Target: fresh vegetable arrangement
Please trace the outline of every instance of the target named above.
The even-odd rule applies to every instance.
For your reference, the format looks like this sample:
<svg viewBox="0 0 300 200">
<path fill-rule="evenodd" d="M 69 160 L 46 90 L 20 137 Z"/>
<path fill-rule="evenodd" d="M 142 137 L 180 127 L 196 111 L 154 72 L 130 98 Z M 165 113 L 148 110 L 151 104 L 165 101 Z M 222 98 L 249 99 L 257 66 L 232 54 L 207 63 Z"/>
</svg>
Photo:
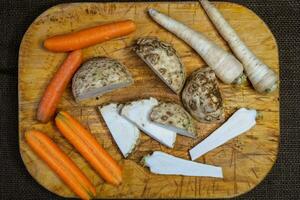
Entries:
<svg viewBox="0 0 300 200">
<path fill-rule="evenodd" d="M 139 139 L 143 133 L 165 146 L 169 152 L 155 151 L 150 155 L 144 155 L 140 164 L 148 167 L 151 173 L 163 175 L 198 176 L 202 177 L 221 178 L 226 177 L 226 171 L 222 171 L 222 166 L 217 166 L 200 163 L 197 159 L 220 146 L 246 132 L 255 126 L 257 113 L 256 109 L 240 108 L 227 119 L 225 118 L 226 104 L 224 92 L 219 87 L 219 80 L 227 84 L 238 84 L 235 86 L 227 85 L 227 87 L 238 87 L 248 77 L 254 88 L 260 93 L 267 93 L 272 91 L 276 88 L 278 76 L 256 56 L 242 41 L 237 34 L 216 8 L 206 0 L 200 0 L 201 5 L 216 28 L 231 48 L 233 54 L 223 49 L 205 35 L 154 9 L 147 10 L 151 19 L 176 36 L 196 51 L 208 66 L 197 69 L 187 77 L 186 70 L 181 60 L 180 53 L 174 46 L 156 37 L 150 36 L 137 38 L 132 44 L 133 55 L 137 55 L 134 59 L 141 59 L 159 79 L 163 83 L 180 98 L 181 103 L 150 96 L 142 99 L 138 98 L 125 102 L 116 102 L 113 98 L 104 104 L 98 105 L 99 113 L 121 154 L 126 159 L 135 153 L 135 147 L 139 145 Z M 44 40 L 44 46 L 47 50 L 55 52 L 68 52 L 67 57 L 49 82 L 40 101 L 37 111 L 37 120 L 42 123 L 54 123 L 59 132 L 86 161 L 104 181 L 114 187 L 122 184 L 122 165 L 102 147 L 101 138 L 96 138 L 91 131 L 85 128 L 80 121 L 76 119 L 66 112 L 59 109 L 59 104 L 64 92 L 70 88 L 77 106 L 81 105 L 83 100 L 98 99 L 103 95 L 118 89 L 131 91 L 127 87 L 134 84 L 135 74 L 131 74 L 127 67 L 115 58 L 103 57 L 84 58 L 84 48 L 117 38 L 126 36 L 136 31 L 136 26 L 133 20 L 124 20 L 102 25 L 62 35 L 57 35 Z M 76 195 L 83 199 L 89 199 L 96 197 L 96 190 L 91 181 L 73 161 L 46 134 L 36 130 L 28 130 L 25 134 L 25 139 L 30 147 L 57 175 Z M 198 122 L 205 126 L 210 122 L 219 125 L 211 134 L 189 150 L 190 160 L 173 156 L 172 151 L 176 150 L 176 139 L 195 141 L 199 137 Z"/>
</svg>

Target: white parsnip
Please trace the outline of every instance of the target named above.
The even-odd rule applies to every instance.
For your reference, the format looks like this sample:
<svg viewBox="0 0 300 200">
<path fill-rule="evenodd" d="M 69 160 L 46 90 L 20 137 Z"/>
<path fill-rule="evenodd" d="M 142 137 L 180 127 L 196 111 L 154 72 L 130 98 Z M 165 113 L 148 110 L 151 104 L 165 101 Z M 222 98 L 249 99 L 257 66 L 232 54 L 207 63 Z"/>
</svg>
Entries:
<svg viewBox="0 0 300 200">
<path fill-rule="evenodd" d="M 149 167 L 151 172 L 156 174 L 171 175 L 195 176 L 202 177 L 208 177 L 223 178 L 223 175 L 222 168 L 216 166 L 199 163 L 173 156 L 169 154 L 160 151 L 156 151 L 151 155 L 145 156 L 142 161 L 147 167 Z"/>
<path fill-rule="evenodd" d="M 233 114 L 228 120 L 217 129 L 201 142 L 191 149 L 189 152 L 192 160 L 194 160 L 205 154 L 210 151 L 222 145 L 232 139 L 244 133 L 256 125 L 256 123 L 257 111 L 251 109 L 241 108 Z"/>
<path fill-rule="evenodd" d="M 234 30 L 217 9 L 216 7 L 207 0 L 199 0 L 202 6 L 210 19 L 224 39 L 225 39 L 238 59 L 243 63 L 244 69 L 246 73 L 254 88 L 260 93 L 271 92 L 277 88 L 278 75 L 272 70 L 257 57 L 245 44 L 240 38 Z"/>
<path fill-rule="evenodd" d="M 140 134 L 138 127 L 136 126 L 120 114 L 120 110 L 122 109 L 123 105 L 121 104 L 110 103 L 110 104 L 100 107 L 99 108 L 101 114 L 108 128 L 121 152 L 125 158 L 132 152 L 136 145 L 139 138 Z"/>
<path fill-rule="evenodd" d="M 167 129 L 160 126 L 156 124 L 150 120 L 150 115 L 153 108 L 159 104 L 158 100 L 152 97 L 148 98 L 150 99 L 143 99 L 135 101 L 128 103 L 123 107 L 120 114 L 133 123 L 142 131 L 147 134 L 154 139 L 170 148 L 173 148 L 176 140 L 176 132 Z"/>
<path fill-rule="evenodd" d="M 153 20 L 169 31 L 176 35 L 176 36 L 184 41 L 195 50 L 214 71 L 219 79 L 228 84 L 233 83 L 241 83 L 243 78 L 243 67 L 241 63 L 230 53 L 224 50 L 202 34 L 175 20 L 161 13 L 154 9 L 149 9 L 149 13 Z"/>
</svg>

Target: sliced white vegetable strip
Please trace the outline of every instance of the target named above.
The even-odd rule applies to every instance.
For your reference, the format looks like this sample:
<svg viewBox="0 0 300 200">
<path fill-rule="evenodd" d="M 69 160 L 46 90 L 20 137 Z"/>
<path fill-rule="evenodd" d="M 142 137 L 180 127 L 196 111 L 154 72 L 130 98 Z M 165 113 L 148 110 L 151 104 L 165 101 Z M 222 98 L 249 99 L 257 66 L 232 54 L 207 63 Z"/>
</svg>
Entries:
<svg viewBox="0 0 300 200">
<path fill-rule="evenodd" d="M 205 139 L 189 151 L 192 160 L 194 160 L 198 158 L 208 152 L 212 150 L 243 133 L 247 131 L 254 126 L 255 126 L 256 122 L 255 120 L 257 114 L 256 110 L 250 110 L 243 108 L 242 108 L 237 111 L 220 127 L 212 133 Z"/>
<path fill-rule="evenodd" d="M 158 105 L 158 101 L 154 98 L 150 98 L 132 102 L 124 106 L 121 111 L 121 114 L 129 120 L 137 125 L 140 130 L 141 130 L 159 142 L 171 148 L 173 148 L 176 138 L 176 133 L 174 132 L 159 126 L 156 124 L 150 121 L 150 114 L 154 106 Z"/>
<path fill-rule="evenodd" d="M 257 57 L 245 44 L 230 25 L 224 18 L 215 6 L 206 0 L 199 0 L 202 6 L 213 23 L 219 32 L 222 36 L 228 43 L 234 53 L 237 57 L 243 64 L 247 75 L 255 89 L 259 92 L 270 92 L 274 90 L 277 86 L 277 82 L 278 78 L 274 71 L 272 70 Z"/>
<path fill-rule="evenodd" d="M 223 178 L 222 169 L 221 167 L 218 167 L 210 165 L 203 164 L 187 160 L 176 157 L 159 151 L 155 151 L 151 156 L 146 156 L 143 160 L 145 165 L 149 167 L 151 172 L 157 174 L 175 175 L 194 176 L 201 176 L 210 177 Z"/>
<path fill-rule="evenodd" d="M 111 133 L 121 152 L 125 158 L 131 153 L 135 146 L 139 137 L 140 133 L 138 128 L 131 122 L 121 115 L 119 113 L 120 110 L 123 105 L 118 105 L 113 103 L 100 108 L 99 106 L 99 109 L 103 117 L 103 118 Z"/>
</svg>

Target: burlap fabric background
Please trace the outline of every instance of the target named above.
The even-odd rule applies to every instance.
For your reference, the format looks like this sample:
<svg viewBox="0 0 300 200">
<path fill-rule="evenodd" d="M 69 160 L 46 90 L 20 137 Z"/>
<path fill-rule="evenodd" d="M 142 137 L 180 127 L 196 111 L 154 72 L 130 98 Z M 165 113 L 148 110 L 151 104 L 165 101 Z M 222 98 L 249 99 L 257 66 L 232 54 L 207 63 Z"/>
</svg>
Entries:
<svg viewBox="0 0 300 200">
<path fill-rule="evenodd" d="M 273 169 L 263 182 L 252 191 L 240 197 L 242 199 L 300 199 L 300 127 L 300 80 L 299 82 L 300 73 L 300 0 L 233 0 L 231 1 L 244 5 L 251 9 L 266 22 L 276 37 L 279 47 L 280 52 L 281 80 L 280 96 L 281 108 L 281 142 L 280 146 L 279 157 Z M 50 1 L 33 0 L 15 1 L 1 0 L 0 3 L 0 114 L 0 136 L 1 140 L 0 151 L 0 170 L 1 174 L 0 181 L 1 184 L 0 199 L 40 199 L 62 199 L 49 192 L 34 181 L 26 170 L 20 158 L 18 146 L 18 91 L 17 87 L 18 77 L 18 50 L 23 35 L 30 24 L 38 15 L 48 8 L 56 4 L 71 1 L 48 0 Z"/>
</svg>

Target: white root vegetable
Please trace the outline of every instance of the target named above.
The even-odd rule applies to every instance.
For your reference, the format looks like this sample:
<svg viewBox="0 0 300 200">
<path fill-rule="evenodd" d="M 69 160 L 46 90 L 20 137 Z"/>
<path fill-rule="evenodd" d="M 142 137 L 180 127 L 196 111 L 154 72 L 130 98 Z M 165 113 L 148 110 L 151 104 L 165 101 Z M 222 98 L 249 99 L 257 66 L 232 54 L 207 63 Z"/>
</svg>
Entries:
<svg viewBox="0 0 300 200">
<path fill-rule="evenodd" d="M 205 139 L 189 151 L 192 160 L 194 160 L 198 158 L 208 152 L 216 148 L 230 140 L 247 131 L 253 127 L 256 123 L 256 117 L 257 113 L 256 110 L 249 110 L 245 108 L 242 108 L 237 111 L 220 127 L 212 133 Z"/>
<path fill-rule="evenodd" d="M 243 64 L 245 72 L 251 82 L 253 86 L 258 92 L 262 93 L 267 92 L 271 92 L 277 88 L 277 84 L 278 78 L 275 72 L 272 70 L 257 57 L 245 44 L 239 37 L 230 25 L 224 18 L 220 12 L 209 1 L 205 0 L 199 0 L 202 6 L 210 19 L 224 39 L 226 40 L 234 53 L 237 57 Z"/>
<path fill-rule="evenodd" d="M 83 100 L 98 96 L 98 97 L 106 93 L 113 91 L 113 90 L 123 88 L 133 84 L 134 81 L 130 73 L 125 66 L 118 61 L 114 59 L 105 57 L 94 57 L 84 62 L 80 68 L 73 77 L 72 82 L 72 91 L 76 101 L 79 102 Z"/>
<path fill-rule="evenodd" d="M 223 99 L 220 91 L 218 85 L 215 74 L 210 67 L 204 67 L 206 68 L 201 68 L 194 71 L 190 76 L 182 92 L 182 102 L 184 106 L 187 110 L 194 118 L 200 122 L 209 123 L 213 123 L 220 122 L 224 121 L 224 110 Z"/>
<path fill-rule="evenodd" d="M 121 113 L 121 114 L 136 125 L 138 126 L 138 128 L 159 142 L 165 145 L 170 148 L 173 148 L 176 138 L 176 132 L 172 131 L 171 131 L 156 124 L 150 120 L 150 114 L 154 106 L 158 105 L 158 101 L 154 98 L 151 97 L 150 99 L 146 99 L 135 101 L 132 102 L 127 104 L 122 108 Z"/>
<path fill-rule="evenodd" d="M 231 54 L 220 47 L 200 33 L 177 21 L 161 13 L 154 9 L 149 9 L 149 13 L 153 20 L 171 32 L 184 41 L 196 51 L 204 60 L 215 72 L 219 79 L 228 84 L 233 83 L 241 83 L 244 77 L 243 74 L 243 67 L 241 63 Z"/>
<path fill-rule="evenodd" d="M 195 176 L 208 177 L 223 178 L 222 168 L 220 167 L 198 163 L 191 161 L 179 158 L 159 151 L 155 151 L 151 156 L 149 155 L 144 157 L 143 160 L 144 164 L 148 167 L 149 167 L 151 172 L 157 174 L 174 175 Z"/>
<path fill-rule="evenodd" d="M 113 137 L 119 148 L 121 152 L 125 158 L 130 154 L 136 145 L 137 142 L 139 138 L 140 133 L 138 128 L 124 117 L 120 115 L 119 111 L 120 111 L 123 105 L 122 104 L 118 105 L 113 103 L 99 108 L 101 114 Z"/>
<path fill-rule="evenodd" d="M 180 93 L 184 85 L 186 78 L 186 74 L 185 69 L 175 49 L 168 43 L 159 40 L 159 39 L 152 37 L 143 37 L 138 39 L 133 49 L 134 52 L 144 61 L 163 82 L 172 90 L 177 94 Z"/>
<path fill-rule="evenodd" d="M 181 135 L 194 138 L 196 137 L 196 131 L 195 124 L 191 115 L 181 106 L 175 103 L 169 102 L 160 102 L 159 105 L 155 106 L 152 110 L 151 114 L 150 115 L 150 120 L 162 127 L 175 132 Z"/>
</svg>

